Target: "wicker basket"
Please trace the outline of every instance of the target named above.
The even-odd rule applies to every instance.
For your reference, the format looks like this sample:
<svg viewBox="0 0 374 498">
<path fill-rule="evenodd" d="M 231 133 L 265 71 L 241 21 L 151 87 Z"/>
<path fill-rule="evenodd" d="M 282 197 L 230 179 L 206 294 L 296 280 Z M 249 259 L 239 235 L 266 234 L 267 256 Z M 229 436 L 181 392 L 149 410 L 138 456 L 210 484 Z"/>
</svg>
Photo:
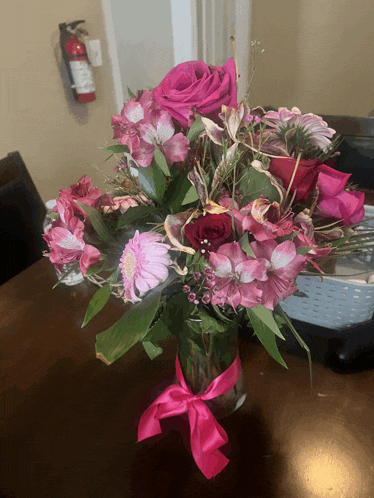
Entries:
<svg viewBox="0 0 374 498">
<path fill-rule="evenodd" d="M 323 277 L 322 282 L 320 276 L 299 276 L 296 281 L 297 289 L 308 297 L 291 296 L 280 304 L 289 317 L 294 319 L 336 330 L 349 327 L 372 319 L 374 311 L 374 263 L 372 250 L 363 256 L 357 257 L 342 258 L 337 261 L 336 274 L 347 274 L 343 277 Z M 370 217 L 374 216 L 374 207 L 365 205 L 365 214 Z M 363 227 L 367 226 L 374 227 L 374 218 L 363 223 Z"/>
</svg>

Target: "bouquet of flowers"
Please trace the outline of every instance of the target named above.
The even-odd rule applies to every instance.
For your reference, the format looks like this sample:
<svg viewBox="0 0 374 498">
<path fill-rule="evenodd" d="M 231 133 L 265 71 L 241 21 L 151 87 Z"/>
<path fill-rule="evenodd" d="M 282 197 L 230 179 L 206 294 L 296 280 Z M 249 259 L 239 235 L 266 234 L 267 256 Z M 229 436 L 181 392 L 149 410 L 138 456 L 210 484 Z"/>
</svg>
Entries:
<svg viewBox="0 0 374 498">
<path fill-rule="evenodd" d="M 121 319 L 97 335 L 96 355 L 109 365 L 140 340 L 151 360 L 162 352 L 160 342 L 173 335 L 178 337 L 179 347 L 176 363 L 178 385 L 172 386 L 146 411 L 139 427 L 139 440 L 161 431 L 158 419 L 188 411 L 191 425 L 191 445 L 196 462 L 207 477 L 213 477 L 228 461 L 217 449 L 226 441 L 224 431 L 211 416 L 219 404 L 230 412 L 244 400 L 235 340 L 239 327 L 248 326 L 275 359 L 285 366 L 277 345 L 277 337 L 283 341 L 282 324 L 287 324 L 306 348 L 279 303 L 297 291 L 295 279 L 302 272 L 324 273 L 321 261 L 354 251 L 370 243 L 355 228 L 364 217 L 364 195 L 348 186 L 349 176 L 330 167 L 336 150 L 335 132 L 318 115 L 301 113 L 297 107 L 266 111 L 260 107 L 250 108 L 247 102 L 237 103 L 235 62 L 231 58 L 220 68 L 196 61 L 185 62 L 172 69 L 155 89 L 130 93 L 120 115 L 111 116 L 116 144 L 103 149 L 118 158 L 110 194 L 103 194 L 93 186 L 88 176 L 83 177 L 69 189 L 61 189 L 54 209 L 52 225 L 44 237 L 49 247 L 49 257 L 62 275 L 79 267 L 84 277 L 96 279 L 100 287 L 89 303 L 83 327 L 103 308 L 113 291 L 128 305 Z M 204 450 L 203 438 L 217 438 L 212 450 Z M 208 437 L 203 423 L 211 424 Z M 204 423 L 204 409 L 209 412 Z"/>
</svg>

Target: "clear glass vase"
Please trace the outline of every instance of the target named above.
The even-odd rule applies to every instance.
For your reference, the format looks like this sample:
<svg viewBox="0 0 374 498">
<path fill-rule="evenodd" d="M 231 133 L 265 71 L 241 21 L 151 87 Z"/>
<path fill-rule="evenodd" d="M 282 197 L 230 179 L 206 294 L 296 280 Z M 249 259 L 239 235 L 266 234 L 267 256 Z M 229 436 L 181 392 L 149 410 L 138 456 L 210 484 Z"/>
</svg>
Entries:
<svg viewBox="0 0 374 498">
<path fill-rule="evenodd" d="M 225 332 L 201 334 L 199 330 L 199 319 L 189 319 L 184 323 L 182 332 L 178 335 L 179 341 L 179 359 L 184 378 L 187 385 L 194 394 L 202 394 L 213 380 L 230 367 L 238 353 L 238 341 L 237 330 L 229 329 Z M 235 412 L 244 403 L 247 393 L 244 376 L 241 369 L 237 383 L 226 393 L 205 402 L 217 420 Z"/>
<path fill-rule="evenodd" d="M 74 286 L 79 284 L 83 282 L 84 278 L 80 270 L 79 265 L 76 264 L 76 262 L 71 262 L 73 263 L 64 264 L 60 275 L 56 270 L 57 277 L 60 279 L 62 273 L 67 275 L 60 281 L 67 286 Z"/>
</svg>

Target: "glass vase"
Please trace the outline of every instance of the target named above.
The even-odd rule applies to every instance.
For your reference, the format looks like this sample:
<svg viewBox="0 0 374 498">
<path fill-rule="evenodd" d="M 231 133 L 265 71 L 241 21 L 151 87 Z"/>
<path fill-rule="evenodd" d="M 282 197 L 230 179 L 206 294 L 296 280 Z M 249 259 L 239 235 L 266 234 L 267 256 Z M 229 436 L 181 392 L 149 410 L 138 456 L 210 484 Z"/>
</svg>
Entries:
<svg viewBox="0 0 374 498">
<path fill-rule="evenodd" d="M 76 262 L 71 262 L 73 263 L 64 264 L 61 273 L 67 275 L 60 281 L 67 286 L 74 286 L 79 284 L 85 280 L 80 270 L 79 265 L 76 264 Z M 61 278 L 61 274 L 59 274 L 56 269 L 57 278 Z"/>
<path fill-rule="evenodd" d="M 223 332 L 200 333 L 200 319 L 189 319 L 183 325 L 183 331 L 178 335 L 179 341 L 179 348 L 178 355 L 183 375 L 187 385 L 194 394 L 202 394 L 213 380 L 230 367 L 238 353 L 238 342 L 237 327 L 234 331 L 230 328 Z M 243 373 L 241 369 L 239 377 L 233 388 L 227 392 L 211 400 L 204 401 L 217 420 L 235 412 L 245 401 L 247 392 Z"/>
</svg>

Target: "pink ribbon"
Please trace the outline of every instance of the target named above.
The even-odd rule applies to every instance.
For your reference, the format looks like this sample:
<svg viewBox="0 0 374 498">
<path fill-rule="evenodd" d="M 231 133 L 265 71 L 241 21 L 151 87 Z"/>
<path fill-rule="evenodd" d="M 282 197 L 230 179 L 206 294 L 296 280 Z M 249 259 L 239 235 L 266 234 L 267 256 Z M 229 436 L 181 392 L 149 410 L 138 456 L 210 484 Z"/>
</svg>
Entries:
<svg viewBox="0 0 374 498">
<path fill-rule="evenodd" d="M 163 392 L 143 413 L 138 426 L 138 442 L 162 432 L 159 420 L 165 418 L 182 414 L 188 412 L 190 428 L 190 441 L 192 453 L 196 463 L 206 478 L 210 479 L 216 475 L 230 462 L 218 449 L 229 441 L 225 431 L 218 423 L 204 401 L 212 399 L 227 392 L 234 387 L 239 377 L 241 366 L 238 354 L 228 369 L 212 381 L 204 393 L 195 395 L 190 391 L 185 382 L 177 355 L 175 363 L 176 376 L 179 383 L 167 387 Z"/>
</svg>

